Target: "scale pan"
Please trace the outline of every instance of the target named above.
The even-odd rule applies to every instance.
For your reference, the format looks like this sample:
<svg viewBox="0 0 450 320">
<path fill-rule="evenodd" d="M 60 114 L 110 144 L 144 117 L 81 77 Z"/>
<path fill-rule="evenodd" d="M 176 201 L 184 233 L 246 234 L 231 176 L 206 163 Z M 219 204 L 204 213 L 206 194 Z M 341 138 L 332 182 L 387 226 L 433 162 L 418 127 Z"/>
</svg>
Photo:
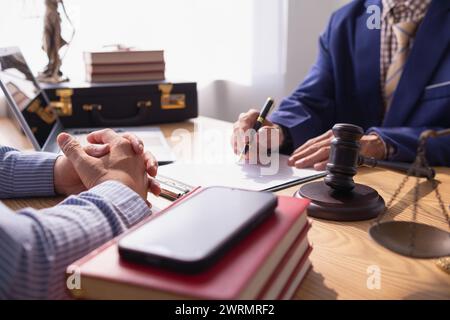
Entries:
<svg viewBox="0 0 450 320">
<path fill-rule="evenodd" d="M 429 259 L 450 256 L 450 233 L 435 227 L 419 223 L 403 221 L 389 221 L 373 225 L 369 231 L 370 235 L 377 243 L 386 248 L 397 253 L 408 257 Z M 414 243 L 411 242 L 414 237 Z"/>
</svg>

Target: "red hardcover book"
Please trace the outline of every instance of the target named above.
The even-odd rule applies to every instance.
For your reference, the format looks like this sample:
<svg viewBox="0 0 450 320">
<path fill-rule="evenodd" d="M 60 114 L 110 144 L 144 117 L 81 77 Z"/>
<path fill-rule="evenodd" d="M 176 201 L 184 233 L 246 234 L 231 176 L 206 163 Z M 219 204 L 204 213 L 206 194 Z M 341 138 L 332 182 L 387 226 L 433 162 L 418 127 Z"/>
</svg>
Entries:
<svg viewBox="0 0 450 320">
<path fill-rule="evenodd" d="M 293 273 L 295 273 L 298 265 L 301 260 L 308 257 L 311 250 L 307 237 L 307 233 L 310 228 L 310 224 L 308 224 L 288 250 L 284 256 L 260 293 L 258 299 L 270 300 L 277 299 L 283 290 L 287 283 L 291 282 Z"/>
<path fill-rule="evenodd" d="M 293 298 L 295 294 L 299 289 L 303 280 L 307 274 L 311 267 L 311 262 L 309 258 L 309 254 L 312 249 L 311 247 L 309 250 L 302 258 L 291 275 L 289 279 L 286 283 L 285 286 L 280 294 L 277 299 L 282 300 L 289 300 Z"/>
<path fill-rule="evenodd" d="M 122 260 L 118 254 L 117 239 L 113 241 L 71 265 L 68 269 L 70 276 L 75 269 L 81 276 L 81 288 L 71 291 L 75 297 L 91 299 L 248 299 L 254 299 L 258 297 L 261 291 L 283 258 L 298 238 L 301 232 L 307 224 L 305 209 L 309 202 L 308 200 L 280 196 L 276 213 L 244 239 L 236 246 L 229 250 L 220 261 L 203 273 L 196 275 L 187 275 L 163 270 L 159 268 L 135 264 Z"/>
</svg>

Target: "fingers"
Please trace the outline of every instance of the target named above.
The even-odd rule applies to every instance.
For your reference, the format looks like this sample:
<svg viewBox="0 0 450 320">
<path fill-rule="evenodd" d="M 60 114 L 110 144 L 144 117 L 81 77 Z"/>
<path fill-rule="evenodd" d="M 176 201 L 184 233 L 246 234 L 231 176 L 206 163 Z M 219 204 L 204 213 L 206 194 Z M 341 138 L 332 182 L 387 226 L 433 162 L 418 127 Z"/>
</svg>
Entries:
<svg viewBox="0 0 450 320">
<path fill-rule="evenodd" d="M 384 159 L 386 155 L 387 149 L 385 144 L 381 137 L 373 133 L 367 134 L 369 135 L 365 135 L 360 139 L 360 143 L 361 147 L 360 150 L 360 154 L 366 157 L 372 157 L 376 159 Z"/>
<path fill-rule="evenodd" d="M 314 164 L 314 169 L 319 171 L 323 171 L 326 170 L 326 166 L 329 161 L 328 162 L 328 158 L 327 160 Z"/>
<path fill-rule="evenodd" d="M 84 159 L 88 156 L 84 150 L 76 139 L 70 135 L 66 133 L 60 133 L 57 138 L 57 142 L 59 146 L 64 154 L 72 163 L 74 165 Z"/>
<path fill-rule="evenodd" d="M 148 188 L 151 193 L 157 196 L 159 196 L 161 192 L 161 188 L 159 183 L 152 177 L 148 177 Z"/>
<path fill-rule="evenodd" d="M 240 114 L 238 119 L 233 126 L 233 133 L 231 139 L 231 145 L 234 153 L 238 155 L 241 153 L 244 147 L 250 141 L 251 131 L 259 115 L 259 111 L 255 109 L 250 109 L 248 112 Z M 272 131 L 278 129 L 271 121 L 265 120 L 264 125 L 258 132 L 254 140 L 261 141 L 261 147 L 266 149 L 270 148 L 274 148 L 279 146 L 280 135 L 278 132 Z M 275 135 L 278 139 L 278 143 L 271 145 L 277 140 L 271 138 Z M 244 157 L 248 160 L 249 158 L 248 154 Z M 258 146 L 260 143 L 258 141 Z"/>
<path fill-rule="evenodd" d="M 241 124 L 240 125 L 240 128 L 244 130 L 252 128 L 260 114 L 259 110 L 254 109 L 250 109 L 248 112 L 240 114 L 237 123 Z M 273 123 L 266 119 L 265 120 L 263 124 L 265 126 L 271 126 L 274 124 Z"/>
<path fill-rule="evenodd" d="M 294 153 L 297 153 L 302 151 L 316 143 L 326 140 L 331 140 L 334 136 L 331 130 L 329 130 L 323 134 L 309 140 L 301 146 L 294 151 Z"/>
<path fill-rule="evenodd" d="M 92 132 L 87 136 L 87 140 L 89 143 L 96 144 L 105 144 L 110 143 L 119 137 L 120 137 L 116 132 L 111 129 L 102 129 L 104 130 L 100 130 Z"/>
<path fill-rule="evenodd" d="M 239 153 L 238 148 L 238 144 L 237 137 L 233 134 L 232 133 L 231 139 L 231 143 L 234 154 L 238 154 Z"/>
<path fill-rule="evenodd" d="M 279 128 L 272 125 L 273 126 L 265 126 L 261 127 L 256 136 L 256 141 L 258 142 L 258 146 L 264 150 L 268 150 L 269 149 L 274 150 L 278 150 L 280 145 L 280 130 Z"/>
<path fill-rule="evenodd" d="M 92 145 L 88 145 L 83 148 L 87 155 L 98 158 L 100 158 L 106 155 L 110 152 L 110 148 L 109 144 L 98 144 L 94 145 L 90 144 Z"/>
<path fill-rule="evenodd" d="M 328 161 L 330 149 L 330 146 L 326 146 L 321 148 L 317 151 L 310 155 L 296 161 L 295 162 L 295 167 L 299 168 L 303 168 L 310 167 L 316 164 L 323 162 Z"/>
<path fill-rule="evenodd" d="M 239 116 L 238 122 L 240 125 L 240 129 L 244 130 L 244 131 L 249 129 L 252 128 L 256 121 L 259 115 L 259 111 L 255 109 L 250 109 L 249 111 L 245 113 L 241 113 Z"/>
<path fill-rule="evenodd" d="M 149 152 L 144 152 L 144 145 L 141 139 L 138 138 L 135 134 L 127 132 L 120 136 L 115 132 L 111 129 L 106 129 L 93 132 L 87 136 L 88 142 L 102 145 L 95 146 L 91 145 L 85 148 L 88 148 L 87 153 L 92 156 L 101 157 L 107 154 L 111 150 L 108 144 L 120 137 L 124 138 L 131 146 L 133 151 L 136 155 L 143 155 L 144 159 L 145 170 L 151 177 L 155 177 L 157 173 L 158 168 L 158 164 L 156 158 Z"/>
<path fill-rule="evenodd" d="M 123 134 L 122 137 L 130 141 L 134 151 L 137 155 L 143 154 L 144 150 L 144 145 L 142 141 L 136 135 L 132 133 L 127 132 Z"/>
<path fill-rule="evenodd" d="M 269 151 L 277 152 L 279 149 L 281 138 L 281 131 L 279 127 L 273 124 L 271 126 L 267 125 L 260 128 L 255 134 L 249 146 L 248 152 L 243 156 L 247 163 L 264 163 L 268 161 Z M 243 143 L 241 147 L 236 143 L 235 149 L 238 148 L 235 152 L 240 154 L 243 149 L 244 145 Z M 247 137 L 250 138 L 250 134 L 248 132 Z M 244 138 L 240 140 L 246 141 Z"/>
<path fill-rule="evenodd" d="M 238 128 L 234 130 L 232 137 L 232 145 L 234 153 L 238 155 L 240 154 L 245 146 L 249 141 L 250 136 L 249 138 L 250 133 L 249 130 L 243 130 Z"/>
<path fill-rule="evenodd" d="M 293 163 L 314 153 L 323 148 L 331 145 L 331 139 L 329 140 L 323 140 L 311 145 L 307 148 L 298 152 L 294 153 L 289 159 L 289 163 Z"/>
<path fill-rule="evenodd" d="M 248 130 L 253 127 L 259 115 L 259 113 L 256 109 L 252 109 L 247 112 L 240 114 L 238 120 L 234 123 L 233 128 L 233 133 L 231 139 L 231 143 L 233 150 L 235 154 L 241 154 L 242 149 L 249 140 L 249 134 Z"/>
<path fill-rule="evenodd" d="M 109 143 L 116 139 L 120 136 L 111 129 L 105 129 L 90 133 L 87 137 L 88 143 L 99 144 L 104 144 Z M 128 140 L 131 144 L 134 152 L 138 155 L 143 154 L 144 150 L 144 145 L 141 139 L 139 139 L 136 135 L 132 133 L 127 132 L 122 135 L 122 137 Z"/>
<path fill-rule="evenodd" d="M 151 177 L 155 177 L 157 174 L 158 167 L 158 163 L 156 159 L 153 155 L 153 154 L 149 152 L 145 152 L 144 155 L 144 160 L 146 171 Z"/>
<path fill-rule="evenodd" d="M 231 142 L 233 150 L 235 154 L 239 154 L 245 144 L 244 132 L 246 132 L 244 130 L 240 129 L 239 124 L 240 123 L 235 123 L 233 127 L 233 133 L 231 137 Z"/>
<path fill-rule="evenodd" d="M 294 151 L 288 161 L 288 165 L 294 166 L 297 161 L 310 155 L 316 152 L 322 148 L 326 147 L 331 145 L 331 142 L 334 136 L 331 130 L 330 130 L 325 133 L 319 136 L 309 140 L 301 146 Z"/>
<path fill-rule="evenodd" d="M 82 182 L 87 189 L 91 188 L 94 184 L 93 184 L 91 179 L 95 179 L 98 173 L 97 168 L 96 158 L 90 156 L 86 153 L 77 140 L 73 137 L 66 133 L 62 133 L 58 135 L 57 140 L 59 146 L 66 157 L 71 163 L 76 172 L 80 178 Z"/>
</svg>

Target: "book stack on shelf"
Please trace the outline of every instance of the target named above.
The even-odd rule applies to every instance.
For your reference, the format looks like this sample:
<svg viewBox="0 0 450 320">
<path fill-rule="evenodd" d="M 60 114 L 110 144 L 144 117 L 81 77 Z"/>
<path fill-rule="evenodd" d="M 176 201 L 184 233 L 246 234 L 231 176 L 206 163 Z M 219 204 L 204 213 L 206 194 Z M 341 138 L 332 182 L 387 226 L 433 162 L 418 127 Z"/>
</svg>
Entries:
<svg viewBox="0 0 450 320">
<path fill-rule="evenodd" d="M 165 71 L 164 50 L 133 50 L 127 49 L 110 51 L 112 50 L 84 52 L 84 59 L 86 71 L 86 82 L 115 82 L 134 81 L 157 80 L 165 80 Z"/>
<path fill-rule="evenodd" d="M 311 266 L 309 256 L 312 249 L 307 238 L 310 225 L 306 215 L 306 208 L 309 204 L 309 200 L 280 196 L 275 213 L 225 254 L 215 265 L 198 274 L 184 274 L 146 265 L 137 264 L 121 259 L 118 250 L 118 237 L 68 267 L 67 277 L 76 269 L 81 279 L 81 288 L 72 289 L 71 293 L 75 298 L 88 299 L 261 299 L 292 299 Z M 156 215 L 164 214 L 164 210 Z"/>
</svg>

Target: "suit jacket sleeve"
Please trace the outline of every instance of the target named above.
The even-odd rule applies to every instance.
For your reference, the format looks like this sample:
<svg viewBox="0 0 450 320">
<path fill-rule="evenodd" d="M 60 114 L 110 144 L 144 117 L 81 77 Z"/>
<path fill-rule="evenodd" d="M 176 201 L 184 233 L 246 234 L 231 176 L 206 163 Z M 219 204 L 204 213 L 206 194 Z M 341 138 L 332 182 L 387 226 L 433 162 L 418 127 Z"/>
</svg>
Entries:
<svg viewBox="0 0 450 320">
<path fill-rule="evenodd" d="M 329 49 L 330 33 L 333 17 L 332 16 L 326 31 L 320 36 L 319 43 L 319 54 L 316 62 L 303 82 L 291 95 L 283 100 L 278 109 L 268 118 L 273 122 L 282 126 L 290 136 L 292 140 L 292 147 L 295 148 L 301 145 L 309 139 L 318 135 L 331 128 L 335 117 L 334 88 L 334 81 L 332 64 Z"/>
<path fill-rule="evenodd" d="M 369 132 L 375 132 L 392 148 L 393 152 L 388 155 L 388 160 L 396 161 L 411 162 L 416 158 L 416 152 L 420 135 L 424 131 L 429 129 L 436 130 L 441 130 L 445 128 L 433 127 L 422 127 L 418 128 L 408 127 L 373 127 L 366 130 Z M 426 150 L 427 159 L 430 165 L 435 166 L 450 166 L 450 137 L 440 137 L 438 138 L 431 138 L 427 141 Z"/>
</svg>

